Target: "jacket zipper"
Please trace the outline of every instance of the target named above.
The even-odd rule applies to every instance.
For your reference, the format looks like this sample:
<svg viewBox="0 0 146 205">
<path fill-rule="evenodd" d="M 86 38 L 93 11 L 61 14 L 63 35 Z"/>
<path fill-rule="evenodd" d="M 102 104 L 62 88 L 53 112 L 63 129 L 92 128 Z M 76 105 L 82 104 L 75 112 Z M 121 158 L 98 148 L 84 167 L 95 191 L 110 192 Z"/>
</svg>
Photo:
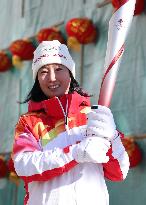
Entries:
<svg viewBox="0 0 146 205">
<path fill-rule="evenodd" d="M 65 128 L 67 132 L 68 135 L 70 135 L 70 131 L 69 130 L 67 117 L 68 115 L 68 100 L 67 98 L 66 109 L 65 111 L 64 109 L 61 102 L 59 98 L 57 96 L 58 101 L 64 115 L 65 121 Z M 76 205 L 77 205 L 77 201 L 75 196 L 73 196 L 75 204 Z M 74 191 L 76 194 L 76 184 L 74 184 Z M 73 177 L 74 179 L 74 176 Z"/>
<path fill-rule="evenodd" d="M 68 114 L 68 100 L 67 98 L 66 109 L 65 111 L 64 109 L 61 102 L 59 98 L 57 96 L 57 99 L 62 110 L 64 117 L 65 123 L 65 127 L 68 134 L 69 134 L 68 122 L 67 118 Z"/>
</svg>

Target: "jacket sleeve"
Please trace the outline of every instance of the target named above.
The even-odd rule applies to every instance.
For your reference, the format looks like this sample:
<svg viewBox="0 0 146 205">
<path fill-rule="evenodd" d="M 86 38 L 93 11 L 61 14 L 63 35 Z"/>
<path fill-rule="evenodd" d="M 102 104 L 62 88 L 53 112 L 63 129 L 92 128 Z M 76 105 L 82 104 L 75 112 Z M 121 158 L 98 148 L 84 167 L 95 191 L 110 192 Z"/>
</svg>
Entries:
<svg viewBox="0 0 146 205">
<path fill-rule="evenodd" d="M 109 161 L 107 163 L 103 164 L 104 176 L 108 179 L 112 181 L 120 181 L 125 179 L 127 175 L 129 168 L 129 158 L 127 152 L 126 152 L 121 140 L 121 135 L 119 132 L 117 136 L 112 142 L 112 144 L 107 154 L 109 157 Z"/>
<path fill-rule="evenodd" d="M 13 148 L 13 152 L 12 157 L 14 164 L 15 170 L 19 177 L 23 179 L 25 182 L 38 181 L 46 181 L 62 174 L 68 171 L 76 165 L 77 165 L 77 163 L 73 158 L 71 153 L 69 147 L 63 148 L 65 149 L 56 148 L 52 150 L 43 151 L 38 139 L 36 139 L 30 131 L 28 125 L 24 122 L 22 118 L 20 118 L 20 119 L 16 126 L 15 133 L 15 138 Z"/>
</svg>

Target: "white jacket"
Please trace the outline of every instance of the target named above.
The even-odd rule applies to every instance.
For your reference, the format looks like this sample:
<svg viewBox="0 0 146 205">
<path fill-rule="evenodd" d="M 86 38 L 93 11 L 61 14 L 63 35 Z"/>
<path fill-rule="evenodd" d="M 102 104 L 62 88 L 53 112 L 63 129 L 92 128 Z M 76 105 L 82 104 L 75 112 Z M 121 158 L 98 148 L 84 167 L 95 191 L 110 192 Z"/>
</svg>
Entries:
<svg viewBox="0 0 146 205">
<path fill-rule="evenodd" d="M 74 159 L 72 155 L 72 146 L 85 138 L 86 124 L 86 111 L 89 104 L 88 100 L 76 93 L 66 95 L 59 100 L 64 108 L 66 98 L 68 98 L 69 105 L 68 116 L 68 127 L 65 126 L 65 118 L 62 108 L 61 108 L 57 98 L 53 98 L 39 103 L 30 103 L 29 110 L 32 111 L 20 117 L 19 121 L 16 126 L 13 154 L 13 159 L 16 172 L 24 181 L 26 191 L 25 204 L 30 205 L 108 205 L 109 203 L 108 191 L 105 182 L 105 177 L 113 181 L 119 181 L 125 179 L 129 168 L 129 163 L 128 156 L 123 146 L 119 135 L 113 142 L 112 146 L 109 150 L 108 154 L 109 158 L 109 162 L 105 164 L 83 163 L 78 164 Z M 44 113 L 42 110 L 44 107 Z"/>
</svg>

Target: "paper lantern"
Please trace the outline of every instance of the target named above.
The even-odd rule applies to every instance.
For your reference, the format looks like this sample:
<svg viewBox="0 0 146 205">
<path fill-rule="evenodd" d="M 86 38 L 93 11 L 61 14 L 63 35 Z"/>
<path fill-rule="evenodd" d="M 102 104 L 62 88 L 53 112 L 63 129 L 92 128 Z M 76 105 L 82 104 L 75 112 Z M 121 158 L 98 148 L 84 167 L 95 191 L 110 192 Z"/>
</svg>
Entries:
<svg viewBox="0 0 146 205">
<path fill-rule="evenodd" d="M 144 10 L 145 6 L 144 3 L 145 5 L 144 0 L 137 0 L 136 3 L 135 8 L 134 15 L 140 15 Z"/>
<path fill-rule="evenodd" d="M 87 44 L 95 41 L 97 37 L 97 31 L 91 20 L 86 18 L 74 18 L 70 20 L 69 20 L 66 25 L 66 31 L 69 37 L 68 38 L 68 44 L 74 44 L 78 43 L 83 44 Z"/>
<path fill-rule="evenodd" d="M 125 1 L 126 0 L 111 0 L 113 6 L 116 10 L 120 8 L 121 6 Z"/>
<path fill-rule="evenodd" d="M 144 10 L 144 0 L 136 0 L 135 10 L 134 15 L 140 15 Z M 113 6 L 116 10 L 120 7 L 123 2 L 125 2 L 125 0 L 112 0 L 112 4 Z"/>
<path fill-rule="evenodd" d="M 12 158 L 11 157 L 8 161 L 9 176 L 9 180 L 14 183 L 18 186 L 19 186 L 20 182 L 20 180 L 15 170 L 14 165 Z"/>
<path fill-rule="evenodd" d="M 31 60 L 33 57 L 33 53 L 35 49 L 34 45 L 27 39 L 25 40 L 17 40 L 12 43 L 9 48 L 10 52 L 11 50 L 12 55 L 16 56 L 22 60 Z"/>
<path fill-rule="evenodd" d="M 39 43 L 43 41 L 47 41 L 56 40 L 60 41 L 60 43 L 65 43 L 65 41 L 60 31 L 56 28 L 43 28 L 45 29 L 41 29 L 38 33 L 36 37 L 36 38 Z"/>
<path fill-rule="evenodd" d="M 122 141 L 126 151 L 127 151 L 129 158 L 130 164 L 130 168 L 136 167 L 141 161 L 142 159 L 142 154 L 140 149 L 138 145 L 133 139 L 134 138 L 130 138 L 130 137 L 128 138 L 123 138 Z"/>
<path fill-rule="evenodd" d="M 0 178 L 2 178 L 6 177 L 8 172 L 8 168 L 6 162 L 2 156 L 0 156 Z"/>
<path fill-rule="evenodd" d="M 14 166 L 14 164 L 12 158 L 10 158 L 7 163 L 8 165 L 9 172 L 15 172 L 16 173 Z"/>
<path fill-rule="evenodd" d="M 11 60 L 8 56 L 6 52 L 2 51 L 0 51 L 0 72 L 3 72 L 9 70 L 12 66 L 12 64 Z"/>
</svg>

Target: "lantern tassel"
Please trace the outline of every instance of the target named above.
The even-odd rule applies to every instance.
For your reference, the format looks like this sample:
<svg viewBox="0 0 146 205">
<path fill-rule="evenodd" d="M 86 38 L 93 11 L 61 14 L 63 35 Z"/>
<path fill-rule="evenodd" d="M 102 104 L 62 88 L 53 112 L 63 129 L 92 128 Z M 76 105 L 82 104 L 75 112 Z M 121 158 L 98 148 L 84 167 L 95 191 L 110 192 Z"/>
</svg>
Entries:
<svg viewBox="0 0 146 205">
<path fill-rule="evenodd" d="M 23 63 L 20 57 L 16 55 L 15 54 L 12 58 L 12 63 L 14 66 L 15 67 L 19 69 L 22 68 L 23 64 Z"/>
<path fill-rule="evenodd" d="M 67 43 L 68 47 L 69 47 L 75 51 L 79 52 L 81 50 L 81 46 L 79 42 L 75 37 L 71 36 L 72 37 L 68 37 Z"/>
</svg>

